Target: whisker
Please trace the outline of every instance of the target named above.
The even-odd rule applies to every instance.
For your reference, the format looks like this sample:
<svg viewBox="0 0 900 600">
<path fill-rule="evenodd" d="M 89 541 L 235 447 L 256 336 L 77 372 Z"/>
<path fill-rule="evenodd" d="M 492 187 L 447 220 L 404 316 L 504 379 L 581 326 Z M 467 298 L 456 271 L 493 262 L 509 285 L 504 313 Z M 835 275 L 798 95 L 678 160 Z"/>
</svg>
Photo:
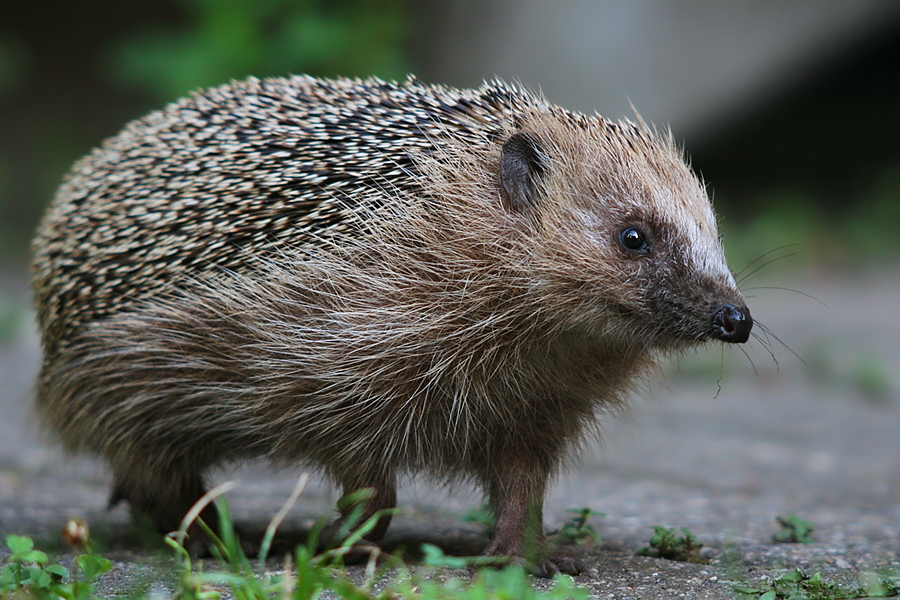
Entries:
<svg viewBox="0 0 900 600">
<path fill-rule="evenodd" d="M 738 349 L 744 354 L 751 366 L 754 372 L 755 376 L 759 377 L 759 373 L 752 359 L 747 351 L 742 347 L 738 346 Z M 776 363 L 777 366 L 777 360 Z"/>
<path fill-rule="evenodd" d="M 758 335 L 756 331 L 752 331 L 751 334 L 766 350 L 771 355 L 773 359 L 775 358 L 773 345 L 771 340 L 767 334 L 768 328 L 757 319 L 754 324 L 756 327 L 763 331 L 763 336 Z"/>
<path fill-rule="evenodd" d="M 772 259 L 759 265 L 749 272 L 738 278 L 736 276 L 736 280 L 739 285 L 745 281 L 750 277 L 764 268 L 776 262 L 799 254 L 799 251 L 783 255 Z M 741 271 L 742 274 L 746 268 Z"/>
<path fill-rule="evenodd" d="M 722 380 L 724 376 L 724 345 L 720 345 L 720 372 L 719 376 L 717 380 L 717 391 L 713 398 L 714 400 L 718 398 L 722 390 Z"/>
<path fill-rule="evenodd" d="M 781 346 L 787 350 L 796 358 L 802 363 L 806 366 L 806 363 L 795 351 L 776 335 L 770 329 L 760 322 L 757 321 L 757 325 L 762 329 L 766 336 L 775 339 Z"/>
<path fill-rule="evenodd" d="M 771 356 L 773 360 L 777 364 L 777 358 L 774 350 L 774 346 L 772 340 L 769 336 L 767 331 L 764 326 L 760 326 L 763 332 L 763 336 L 756 335 L 755 337 Z"/>
<path fill-rule="evenodd" d="M 752 334 L 753 336 L 760 344 L 770 356 L 774 363 L 776 367 L 776 371 L 780 373 L 780 364 L 774 351 L 771 340 L 769 338 L 764 331 L 763 337 L 755 333 Z"/>
<path fill-rule="evenodd" d="M 816 302 L 824 307 L 828 308 L 827 304 L 815 297 L 807 293 L 792 288 L 773 286 L 753 286 L 755 287 L 746 288 L 741 291 L 768 290 L 780 290 L 792 292 L 808 298 Z"/>
<path fill-rule="evenodd" d="M 798 246 L 798 244 L 788 244 L 773 249 L 766 252 L 762 254 L 752 261 L 746 265 L 739 271 L 734 275 L 736 279 L 740 277 L 747 269 L 767 256 L 768 256 L 775 252 L 791 247 Z M 788 255 L 786 256 L 791 256 L 797 252 Z M 771 264 L 770 262 L 765 264 Z"/>
</svg>

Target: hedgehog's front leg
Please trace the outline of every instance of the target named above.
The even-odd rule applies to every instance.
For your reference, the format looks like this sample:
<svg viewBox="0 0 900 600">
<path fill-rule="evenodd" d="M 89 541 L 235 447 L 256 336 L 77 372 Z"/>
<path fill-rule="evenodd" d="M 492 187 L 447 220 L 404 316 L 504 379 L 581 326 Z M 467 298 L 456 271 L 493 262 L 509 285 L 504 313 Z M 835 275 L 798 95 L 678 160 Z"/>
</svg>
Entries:
<svg viewBox="0 0 900 600">
<path fill-rule="evenodd" d="M 586 565 L 558 551 L 549 552 L 544 543 L 543 522 L 543 503 L 546 489 L 552 470 L 552 461 L 542 460 L 532 452 L 511 450 L 504 453 L 488 477 L 488 490 L 491 507 L 497 519 L 490 542 L 484 552 L 485 556 L 508 556 L 514 561 L 522 561 L 531 566 L 535 574 L 542 577 L 552 577 L 557 571 L 575 575 L 590 572 Z"/>
</svg>

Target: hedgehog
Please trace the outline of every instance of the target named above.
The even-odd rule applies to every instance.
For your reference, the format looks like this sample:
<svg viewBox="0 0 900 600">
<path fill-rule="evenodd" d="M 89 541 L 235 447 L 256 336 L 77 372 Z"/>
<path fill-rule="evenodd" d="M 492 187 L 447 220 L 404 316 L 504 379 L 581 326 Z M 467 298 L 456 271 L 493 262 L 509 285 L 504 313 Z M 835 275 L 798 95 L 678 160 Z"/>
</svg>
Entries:
<svg viewBox="0 0 900 600">
<path fill-rule="evenodd" d="M 598 428 L 599 416 L 624 406 L 635 387 L 667 356 L 709 341 L 744 343 L 750 336 L 753 320 L 724 256 L 710 199 L 673 138 L 638 119 L 617 121 L 564 110 L 522 87 L 494 80 L 472 90 L 409 81 L 291 78 L 237 81 L 193 94 L 126 126 L 72 168 L 47 211 L 33 244 L 33 285 L 44 356 L 35 404 L 42 419 L 70 451 L 99 455 L 113 475 L 112 504 L 123 499 L 165 531 L 172 530 L 204 491 L 209 471 L 230 462 L 256 458 L 319 469 L 346 493 L 367 489 L 362 518 L 382 515 L 366 538 L 377 543 L 389 525 L 399 477 L 420 472 L 443 481 L 469 480 L 481 487 L 497 520 L 484 554 L 528 563 L 540 574 L 583 571 L 585 565 L 543 544 L 542 509 L 546 488 L 563 463 Z"/>
</svg>

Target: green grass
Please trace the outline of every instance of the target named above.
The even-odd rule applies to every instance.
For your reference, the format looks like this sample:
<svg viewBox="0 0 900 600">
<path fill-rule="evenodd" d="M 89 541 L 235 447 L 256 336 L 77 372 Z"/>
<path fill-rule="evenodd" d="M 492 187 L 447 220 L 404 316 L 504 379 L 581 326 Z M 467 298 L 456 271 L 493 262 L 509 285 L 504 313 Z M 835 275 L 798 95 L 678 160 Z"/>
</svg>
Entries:
<svg viewBox="0 0 900 600">
<path fill-rule="evenodd" d="M 798 568 L 771 580 L 766 580 L 755 585 L 735 585 L 734 590 L 744 598 L 756 600 L 841 600 L 894 597 L 900 595 L 900 578 L 892 576 L 873 573 L 864 573 L 858 586 L 852 587 L 826 582 L 819 571 L 810 576 Z"/>
<path fill-rule="evenodd" d="M 772 541 L 776 543 L 797 543 L 808 544 L 815 543 L 815 539 L 811 536 L 815 529 L 815 523 L 805 520 L 792 513 L 786 516 L 780 516 L 776 517 L 776 521 L 781 525 L 781 529 L 772 536 Z"/>
<path fill-rule="evenodd" d="M 238 600 L 313 600 L 326 593 L 350 600 L 544 600 L 587 600 L 589 591 L 577 587 L 569 576 L 556 575 L 552 589 L 537 590 L 524 567 L 515 565 L 504 568 L 479 567 L 470 578 L 448 575 L 448 569 L 474 568 L 476 563 L 483 564 L 483 557 L 447 557 L 439 548 L 427 545 L 423 548 L 425 559 L 421 567 L 409 568 L 399 557 L 383 555 L 377 547 L 357 545 L 376 524 L 380 514 L 353 528 L 339 546 L 323 551 L 318 550 L 318 539 L 326 520 L 320 521 L 306 543 L 297 547 L 292 556 L 286 556 L 278 571 L 273 571 L 267 559 L 272 540 L 280 523 L 305 485 L 305 479 L 301 478 L 291 498 L 272 520 L 263 539 L 258 557 L 252 561 L 243 550 L 224 499 L 219 500 L 220 531 L 216 534 L 197 518 L 204 507 L 234 486 L 226 483 L 205 495 L 186 516 L 179 530 L 168 535 L 165 541 L 174 553 L 176 560 L 173 596 L 182 600 L 219 600 L 226 592 Z M 108 559 L 91 553 L 88 526 L 82 522 L 71 522 L 64 537 L 81 552 L 76 556 L 72 570 L 50 560 L 47 554 L 35 548 L 30 537 L 7 535 L 6 543 L 12 553 L 0 572 L 0 600 L 93 600 L 97 598 L 97 582 L 113 566 Z M 214 559 L 211 565 L 194 560 L 186 545 L 188 528 L 195 519 L 212 542 L 211 549 Z M 369 556 L 361 583 L 351 578 L 343 565 L 344 557 L 351 553 L 358 553 L 362 547 Z M 129 594 L 132 600 L 146 599 L 146 592 Z M 166 574 L 160 579 L 171 580 Z"/>
<path fill-rule="evenodd" d="M 651 538 L 649 545 L 638 550 L 636 555 L 654 557 L 683 562 L 688 562 L 700 564 L 706 564 L 708 561 L 700 555 L 700 551 L 703 546 L 688 528 L 684 527 L 680 528 L 682 535 L 678 535 L 674 529 L 661 526 L 653 526 L 654 534 Z"/>
<path fill-rule="evenodd" d="M 601 537 L 593 526 L 589 521 L 593 516 L 605 516 L 604 513 L 597 512 L 589 508 L 584 508 L 580 509 L 569 509 L 565 511 L 576 515 L 564 524 L 560 530 L 548 536 L 547 541 L 549 544 L 558 546 L 565 545 L 595 545 L 600 543 Z"/>
</svg>

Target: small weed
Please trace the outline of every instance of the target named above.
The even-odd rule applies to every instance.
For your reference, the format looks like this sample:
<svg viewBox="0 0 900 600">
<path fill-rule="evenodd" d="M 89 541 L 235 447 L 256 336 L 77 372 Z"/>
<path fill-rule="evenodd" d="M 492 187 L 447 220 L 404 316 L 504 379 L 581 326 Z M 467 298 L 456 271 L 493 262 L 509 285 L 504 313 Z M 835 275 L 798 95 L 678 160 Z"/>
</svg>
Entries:
<svg viewBox="0 0 900 600">
<path fill-rule="evenodd" d="M 771 536 L 774 543 L 799 543 L 808 544 L 815 543 L 812 533 L 815 529 L 815 525 L 813 522 L 804 520 L 792 513 L 786 516 L 781 516 L 775 517 L 777 521 L 783 528 Z"/>
<path fill-rule="evenodd" d="M 860 591 L 862 596 L 874 598 L 895 597 L 900 595 L 900 579 L 895 570 L 894 574 L 888 574 L 872 572 L 863 572 L 860 576 Z"/>
<path fill-rule="evenodd" d="M 639 549 L 636 554 L 642 556 L 648 556 L 683 562 L 688 562 L 700 564 L 705 564 L 709 562 L 698 553 L 704 544 L 700 543 L 687 527 L 681 527 L 682 536 L 679 537 L 674 529 L 660 526 L 653 526 L 655 532 L 650 541 L 649 546 Z"/>
<path fill-rule="evenodd" d="M 112 568 L 112 564 L 108 559 L 92 554 L 80 554 L 75 559 L 75 566 L 71 572 L 61 564 L 51 562 L 47 554 L 34 548 L 33 540 L 27 536 L 7 535 L 6 544 L 12 553 L 0 572 L 0 600 L 88 600 L 96 597 L 94 584 L 98 577 Z M 71 577 L 71 582 L 63 581 Z"/>
<path fill-rule="evenodd" d="M 817 572 L 810 577 L 801 570 L 797 569 L 770 581 L 761 582 L 755 586 L 737 585 L 734 589 L 737 593 L 755 600 L 848 600 L 866 598 L 882 598 L 900 595 L 900 578 L 868 573 L 863 574 L 861 585 L 855 588 L 851 588 L 832 583 L 824 582 L 821 572 Z"/>
<path fill-rule="evenodd" d="M 594 516 L 605 516 L 603 513 L 597 512 L 589 508 L 583 508 L 581 509 L 568 509 L 567 512 L 571 513 L 575 513 L 576 516 L 566 522 L 560 530 L 548 536 L 547 541 L 553 545 L 591 545 L 599 543 L 600 537 L 595 528 L 588 521 Z"/>
</svg>

